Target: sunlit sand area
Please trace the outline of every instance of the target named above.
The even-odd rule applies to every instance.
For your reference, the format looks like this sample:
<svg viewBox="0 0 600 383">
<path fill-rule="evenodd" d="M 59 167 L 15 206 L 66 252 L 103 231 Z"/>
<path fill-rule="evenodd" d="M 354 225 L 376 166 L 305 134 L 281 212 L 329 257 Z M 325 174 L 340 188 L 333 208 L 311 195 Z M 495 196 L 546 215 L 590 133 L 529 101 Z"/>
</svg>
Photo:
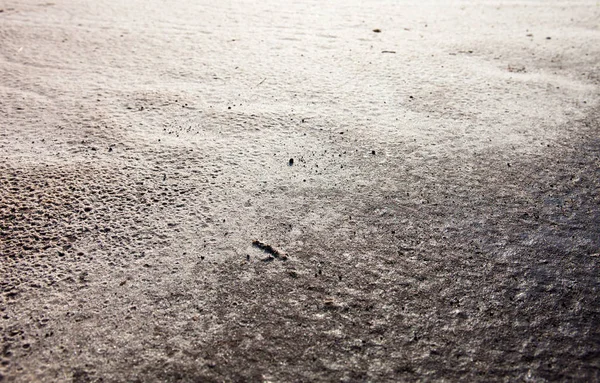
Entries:
<svg viewBox="0 0 600 383">
<path fill-rule="evenodd" d="M 600 6 L 597 0 L 395 1 L 234 1 L 0 0 L 0 382 L 93 382 L 532 381 L 600 381 Z"/>
</svg>

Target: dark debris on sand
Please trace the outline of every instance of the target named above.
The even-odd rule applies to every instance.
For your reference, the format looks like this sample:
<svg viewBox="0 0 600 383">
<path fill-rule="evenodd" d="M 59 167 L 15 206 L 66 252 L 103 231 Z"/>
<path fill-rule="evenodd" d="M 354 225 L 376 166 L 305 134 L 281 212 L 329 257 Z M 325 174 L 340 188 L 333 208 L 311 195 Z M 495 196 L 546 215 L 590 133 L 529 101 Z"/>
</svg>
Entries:
<svg viewBox="0 0 600 383">
<path fill-rule="evenodd" d="M 287 255 L 281 252 L 270 245 L 257 240 L 253 240 L 252 243 L 253 246 L 258 248 L 275 258 L 277 258 L 283 260 L 287 260 Z"/>
</svg>

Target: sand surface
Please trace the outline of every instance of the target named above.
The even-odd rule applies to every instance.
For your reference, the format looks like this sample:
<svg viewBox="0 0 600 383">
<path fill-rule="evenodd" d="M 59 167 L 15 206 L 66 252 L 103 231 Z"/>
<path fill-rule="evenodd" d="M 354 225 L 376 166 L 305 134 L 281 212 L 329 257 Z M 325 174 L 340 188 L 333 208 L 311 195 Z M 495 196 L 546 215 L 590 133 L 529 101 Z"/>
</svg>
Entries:
<svg viewBox="0 0 600 383">
<path fill-rule="evenodd" d="M 274 1 L 55 0 L 52 4 L 29 0 L 0 0 L 0 380 L 11 382 L 286 381 L 599 381 L 600 377 L 600 9 L 599 1 Z M 253 245 L 253 240 L 272 247 L 271 253 Z"/>
</svg>

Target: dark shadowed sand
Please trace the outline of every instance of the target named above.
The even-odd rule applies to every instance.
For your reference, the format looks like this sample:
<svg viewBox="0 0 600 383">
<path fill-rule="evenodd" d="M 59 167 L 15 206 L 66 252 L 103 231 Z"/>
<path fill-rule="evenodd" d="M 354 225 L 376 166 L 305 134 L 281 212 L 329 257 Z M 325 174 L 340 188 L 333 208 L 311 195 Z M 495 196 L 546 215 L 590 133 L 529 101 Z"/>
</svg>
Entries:
<svg viewBox="0 0 600 383">
<path fill-rule="evenodd" d="M 0 0 L 0 380 L 11 382 L 340 381 L 600 381 L 600 6 L 598 1 L 263 1 L 59 0 L 49 3 L 27 0 Z"/>
</svg>

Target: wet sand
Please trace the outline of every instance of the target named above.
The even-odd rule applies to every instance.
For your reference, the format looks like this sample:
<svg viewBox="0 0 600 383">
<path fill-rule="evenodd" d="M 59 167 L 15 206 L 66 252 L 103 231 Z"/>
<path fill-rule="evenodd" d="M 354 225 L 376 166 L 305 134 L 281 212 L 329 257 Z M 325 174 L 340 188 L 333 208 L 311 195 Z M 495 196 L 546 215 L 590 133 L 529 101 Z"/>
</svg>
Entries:
<svg viewBox="0 0 600 383">
<path fill-rule="evenodd" d="M 600 381 L 600 207 L 600 7 L 597 1 L 349 1 L 239 2 L 179 1 L 55 1 L 0 1 L 0 381 L 144 382 L 149 381 Z"/>
</svg>

